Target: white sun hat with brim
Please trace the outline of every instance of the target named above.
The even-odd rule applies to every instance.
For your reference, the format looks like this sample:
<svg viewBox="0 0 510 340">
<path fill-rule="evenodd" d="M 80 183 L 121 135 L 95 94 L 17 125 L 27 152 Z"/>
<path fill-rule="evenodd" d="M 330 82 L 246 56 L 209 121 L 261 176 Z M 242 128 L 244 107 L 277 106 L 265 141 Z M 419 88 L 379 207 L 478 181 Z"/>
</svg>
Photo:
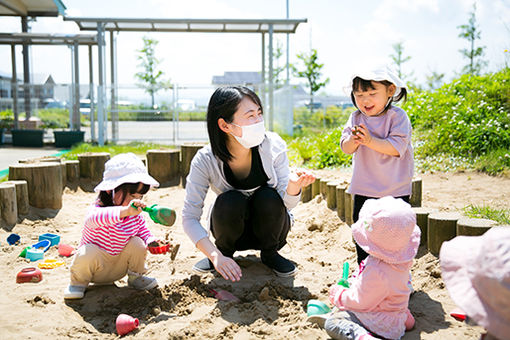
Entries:
<svg viewBox="0 0 510 340">
<path fill-rule="evenodd" d="M 442 276 L 452 300 L 466 313 L 468 317 L 484 328 L 492 335 L 500 339 L 510 339 L 510 226 L 500 226 L 492 228 L 481 236 L 459 236 L 442 244 L 440 251 L 440 260 Z"/>
<path fill-rule="evenodd" d="M 364 80 L 381 81 L 385 80 L 391 82 L 396 86 L 396 90 L 393 98 L 396 98 L 400 93 L 402 88 L 407 88 L 405 82 L 401 80 L 398 76 L 396 72 L 386 65 L 378 65 L 370 67 L 361 68 L 355 71 L 351 74 L 350 83 L 348 87 L 349 96 L 352 90 L 352 85 L 354 78 L 358 77 Z"/>
<path fill-rule="evenodd" d="M 123 153 L 113 157 L 105 163 L 105 169 L 103 175 L 103 180 L 94 189 L 95 192 L 106 191 L 112 190 L 125 183 L 142 183 L 154 187 L 158 187 L 159 183 L 151 176 L 149 174 L 144 164 L 137 156 L 132 153 Z"/>
</svg>

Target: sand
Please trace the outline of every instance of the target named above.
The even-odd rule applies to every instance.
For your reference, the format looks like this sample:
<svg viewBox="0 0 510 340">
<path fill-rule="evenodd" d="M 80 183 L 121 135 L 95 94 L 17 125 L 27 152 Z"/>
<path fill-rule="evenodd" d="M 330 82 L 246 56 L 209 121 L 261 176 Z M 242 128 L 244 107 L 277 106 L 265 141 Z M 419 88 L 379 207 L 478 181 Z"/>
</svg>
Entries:
<svg viewBox="0 0 510 340">
<path fill-rule="evenodd" d="M 296 220 L 282 253 L 297 264 L 299 271 L 294 278 L 278 278 L 260 262 L 257 251 L 236 252 L 236 259 L 243 271 L 242 281 L 235 283 L 228 282 L 216 274 L 197 275 L 191 269 L 192 265 L 202 257 L 182 231 L 181 213 L 185 192 L 180 186 L 149 191 L 145 199 L 149 203 L 157 203 L 174 208 L 179 215 L 173 227 L 156 226 L 147 216 L 148 224 L 155 235 L 174 244 L 180 244 L 180 249 L 174 261 L 167 255 L 148 254 L 147 259 L 150 275 L 157 278 L 160 287 L 147 292 L 129 289 L 125 278 L 108 286 L 90 286 L 83 300 L 64 302 L 63 291 L 68 283 L 71 258 L 60 257 L 55 246 L 49 249 L 45 256 L 65 261 L 65 265 L 54 269 L 43 270 L 43 280 L 38 283 L 16 284 L 16 274 L 23 268 L 35 265 L 18 256 L 24 247 L 34 244 L 40 234 L 53 233 L 60 235 L 62 243 L 78 246 L 85 210 L 96 196 L 79 188 L 72 189 L 66 188 L 63 195 L 63 209 L 56 211 L 35 209 L 11 230 L 0 229 L 0 268 L 1 272 L 0 317 L 0 339 L 39 339 L 43 337 L 62 339 L 109 339 L 118 337 L 115 328 L 117 314 L 124 313 L 140 319 L 140 328 L 124 337 L 146 339 L 329 339 L 324 330 L 306 322 L 306 304 L 309 299 L 318 299 L 327 302 L 328 287 L 340 277 L 342 263 L 347 260 L 353 269 L 355 265 L 355 257 L 350 228 L 338 218 L 336 212 L 327 208 L 325 201 L 318 197 L 305 204 L 301 203 L 293 210 Z M 469 326 L 452 318 L 448 313 L 455 307 L 443 283 L 437 258 L 421 247 L 412 269 L 414 292 L 410 300 L 410 308 L 416 319 L 416 328 L 405 335 L 403 339 L 478 339 L 482 328 Z M 488 204 L 494 207 L 509 208 L 510 196 L 510 179 L 493 177 L 475 173 L 461 173 L 451 174 L 437 173 L 423 175 L 423 206 L 453 211 L 471 204 Z M 225 289 L 241 299 L 239 303 L 218 301 L 209 290 Z M 350 179 L 347 171 L 320 171 L 317 175 L 340 179 Z M 6 238 L 13 231 L 21 236 L 21 245 L 7 246 Z M 213 195 L 209 194 L 206 202 L 212 202 Z"/>
</svg>

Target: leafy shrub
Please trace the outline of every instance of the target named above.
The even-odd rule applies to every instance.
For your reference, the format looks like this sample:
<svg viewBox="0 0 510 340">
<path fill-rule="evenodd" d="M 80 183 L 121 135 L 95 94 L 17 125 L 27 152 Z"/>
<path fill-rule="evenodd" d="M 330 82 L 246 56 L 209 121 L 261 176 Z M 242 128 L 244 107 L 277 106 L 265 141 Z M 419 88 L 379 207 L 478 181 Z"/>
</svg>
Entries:
<svg viewBox="0 0 510 340">
<path fill-rule="evenodd" d="M 457 156 L 480 156 L 494 150 L 510 148 L 510 69 L 505 69 L 497 73 L 480 76 L 464 75 L 450 83 L 432 92 L 426 91 L 411 94 L 408 101 L 403 105 L 411 120 L 413 127 L 421 133 L 421 143 L 417 150 L 417 154 L 424 156 L 431 156 L 442 153 Z"/>
</svg>

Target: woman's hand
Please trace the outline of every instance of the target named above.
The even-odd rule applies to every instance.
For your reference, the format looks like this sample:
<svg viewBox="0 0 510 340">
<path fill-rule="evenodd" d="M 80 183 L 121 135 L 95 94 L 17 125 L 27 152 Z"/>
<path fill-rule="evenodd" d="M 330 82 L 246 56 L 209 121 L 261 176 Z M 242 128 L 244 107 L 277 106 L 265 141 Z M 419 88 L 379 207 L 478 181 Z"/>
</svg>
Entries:
<svg viewBox="0 0 510 340">
<path fill-rule="evenodd" d="M 233 259 L 222 255 L 223 254 L 213 254 L 211 261 L 216 269 L 218 273 L 222 275 L 224 279 L 229 280 L 233 282 L 239 281 L 242 276 L 241 268 L 239 266 Z"/>
<path fill-rule="evenodd" d="M 368 145 L 372 141 L 372 137 L 370 133 L 364 124 L 363 123 L 361 124 L 356 126 L 352 128 L 352 135 L 356 144 Z"/>
<path fill-rule="evenodd" d="M 302 169 L 298 169 L 290 173 L 289 180 L 287 188 L 287 194 L 293 196 L 298 195 L 301 191 L 301 189 L 309 185 L 315 181 L 315 176 L 310 172 L 306 170 Z"/>
</svg>

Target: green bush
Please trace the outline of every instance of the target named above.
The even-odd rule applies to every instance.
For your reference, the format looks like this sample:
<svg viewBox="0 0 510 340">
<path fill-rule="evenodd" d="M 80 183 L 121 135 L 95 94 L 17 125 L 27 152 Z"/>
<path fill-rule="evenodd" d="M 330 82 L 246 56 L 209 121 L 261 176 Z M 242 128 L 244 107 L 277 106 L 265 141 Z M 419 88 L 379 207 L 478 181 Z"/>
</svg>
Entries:
<svg viewBox="0 0 510 340">
<path fill-rule="evenodd" d="M 413 126 L 421 134 L 420 143 L 416 153 L 425 157 L 443 153 L 448 155 L 474 157 L 483 155 L 498 149 L 510 149 L 510 69 L 505 69 L 499 72 L 480 76 L 464 75 L 432 92 L 426 91 L 411 94 L 408 101 L 402 106 L 409 116 Z"/>
</svg>

